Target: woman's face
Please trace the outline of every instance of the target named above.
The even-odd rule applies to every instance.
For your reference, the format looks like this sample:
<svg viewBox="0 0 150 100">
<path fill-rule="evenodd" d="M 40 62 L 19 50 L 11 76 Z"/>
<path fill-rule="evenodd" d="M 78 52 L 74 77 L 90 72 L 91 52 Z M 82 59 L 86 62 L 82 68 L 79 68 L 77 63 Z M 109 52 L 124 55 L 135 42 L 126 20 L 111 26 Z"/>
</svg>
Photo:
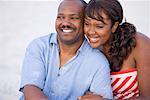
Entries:
<svg viewBox="0 0 150 100">
<path fill-rule="evenodd" d="M 110 36 L 112 32 L 112 27 L 113 29 L 111 22 L 111 20 L 105 15 L 107 14 L 102 13 L 102 15 L 104 23 L 101 21 L 94 19 L 91 18 L 87 16 L 85 18 L 84 27 L 84 31 L 89 41 L 89 45 L 90 44 L 92 48 L 98 48 L 102 45 L 106 45 L 105 44 L 110 38 Z"/>
</svg>

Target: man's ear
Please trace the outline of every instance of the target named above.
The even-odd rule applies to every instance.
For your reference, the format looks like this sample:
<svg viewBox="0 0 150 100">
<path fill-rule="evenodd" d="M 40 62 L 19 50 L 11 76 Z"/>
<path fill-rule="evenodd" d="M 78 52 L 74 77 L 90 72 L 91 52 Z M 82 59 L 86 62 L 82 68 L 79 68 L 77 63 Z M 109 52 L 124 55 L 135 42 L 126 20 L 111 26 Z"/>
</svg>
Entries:
<svg viewBox="0 0 150 100">
<path fill-rule="evenodd" d="M 115 22 L 115 23 L 112 27 L 112 33 L 114 33 L 119 25 L 119 22 Z"/>
</svg>

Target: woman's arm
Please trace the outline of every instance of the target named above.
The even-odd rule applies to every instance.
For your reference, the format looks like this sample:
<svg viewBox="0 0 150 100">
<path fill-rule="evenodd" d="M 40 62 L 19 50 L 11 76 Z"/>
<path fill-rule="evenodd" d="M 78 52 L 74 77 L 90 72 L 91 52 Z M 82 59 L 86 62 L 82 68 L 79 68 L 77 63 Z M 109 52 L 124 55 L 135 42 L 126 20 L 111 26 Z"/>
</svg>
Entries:
<svg viewBox="0 0 150 100">
<path fill-rule="evenodd" d="M 103 98 L 99 95 L 97 95 L 91 92 L 86 92 L 86 94 L 82 96 L 79 97 L 78 100 L 108 100 Z"/>
<path fill-rule="evenodd" d="M 138 33 L 137 32 L 136 38 L 137 44 L 134 50 L 134 56 L 136 63 L 136 67 L 138 71 L 138 81 L 139 85 L 140 95 L 139 100 L 141 97 L 141 99 L 145 98 L 144 100 L 147 98 L 149 98 L 149 100 L 150 100 L 150 39 L 142 34 Z"/>
</svg>

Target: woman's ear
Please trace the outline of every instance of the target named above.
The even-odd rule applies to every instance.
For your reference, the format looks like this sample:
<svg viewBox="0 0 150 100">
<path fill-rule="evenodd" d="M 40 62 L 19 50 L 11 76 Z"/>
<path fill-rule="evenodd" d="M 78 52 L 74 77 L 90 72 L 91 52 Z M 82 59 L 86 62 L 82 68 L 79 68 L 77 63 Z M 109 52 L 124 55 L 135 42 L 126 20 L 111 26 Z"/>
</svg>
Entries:
<svg viewBox="0 0 150 100">
<path fill-rule="evenodd" d="M 114 33 L 119 25 L 119 22 L 115 22 L 115 23 L 112 27 L 112 33 Z"/>
</svg>

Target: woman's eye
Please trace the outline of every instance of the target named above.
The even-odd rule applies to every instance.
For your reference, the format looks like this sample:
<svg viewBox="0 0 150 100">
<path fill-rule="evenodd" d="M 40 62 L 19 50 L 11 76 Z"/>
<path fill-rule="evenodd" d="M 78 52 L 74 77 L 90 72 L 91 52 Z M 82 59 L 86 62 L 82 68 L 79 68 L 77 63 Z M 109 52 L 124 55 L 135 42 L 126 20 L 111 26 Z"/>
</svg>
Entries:
<svg viewBox="0 0 150 100">
<path fill-rule="evenodd" d="M 87 25 L 85 26 L 89 25 L 89 24 L 85 22 L 84 25 Z"/>
<path fill-rule="evenodd" d="M 103 28 L 105 26 L 95 26 L 98 28 Z"/>
</svg>

